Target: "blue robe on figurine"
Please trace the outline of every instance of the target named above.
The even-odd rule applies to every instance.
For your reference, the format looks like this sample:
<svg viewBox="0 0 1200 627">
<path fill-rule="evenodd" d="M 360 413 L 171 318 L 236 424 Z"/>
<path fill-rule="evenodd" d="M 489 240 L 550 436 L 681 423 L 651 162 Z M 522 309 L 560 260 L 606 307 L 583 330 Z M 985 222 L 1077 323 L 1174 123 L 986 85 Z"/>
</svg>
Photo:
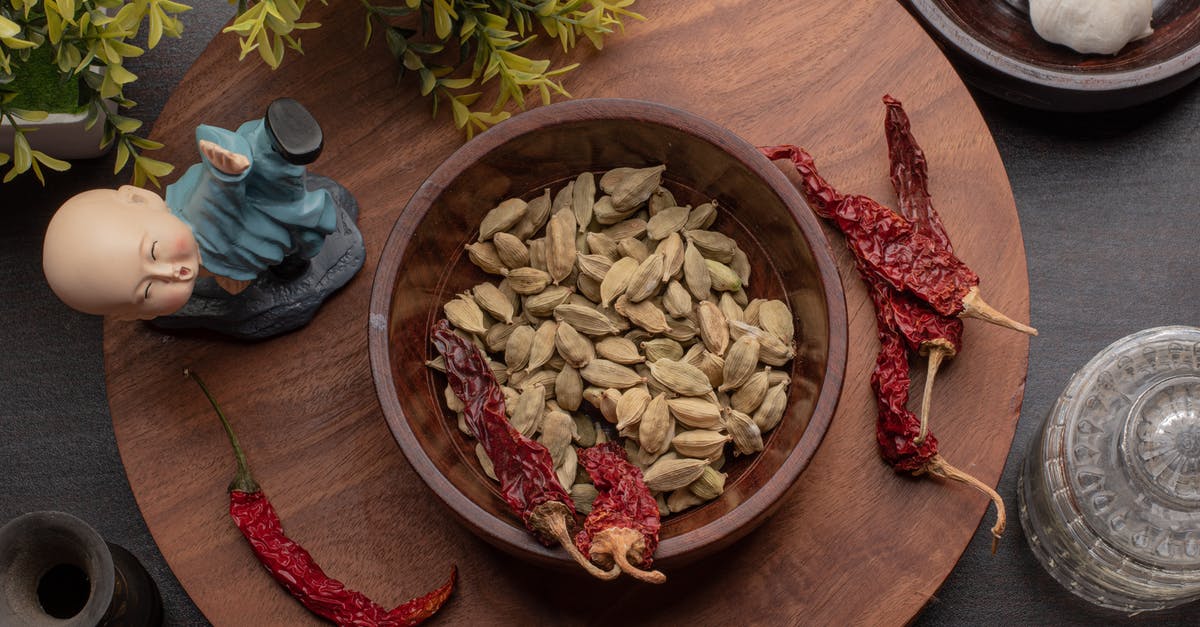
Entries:
<svg viewBox="0 0 1200 627">
<path fill-rule="evenodd" d="M 337 227 L 337 210 L 333 199 L 326 189 L 307 190 L 305 186 L 305 167 L 288 163 L 273 147 L 263 119 L 243 123 L 236 132 L 203 124 L 196 129 L 196 141 L 207 140 L 250 159 L 250 166 L 239 175 L 229 175 L 217 169 L 201 153 L 201 162 L 190 167 L 180 179 L 166 188 L 166 202 L 171 211 L 191 227 L 200 249 L 201 265 L 214 274 L 236 280 L 252 280 L 290 254 L 311 258 L 319 252 L 326 238 Z"/>
</svg>

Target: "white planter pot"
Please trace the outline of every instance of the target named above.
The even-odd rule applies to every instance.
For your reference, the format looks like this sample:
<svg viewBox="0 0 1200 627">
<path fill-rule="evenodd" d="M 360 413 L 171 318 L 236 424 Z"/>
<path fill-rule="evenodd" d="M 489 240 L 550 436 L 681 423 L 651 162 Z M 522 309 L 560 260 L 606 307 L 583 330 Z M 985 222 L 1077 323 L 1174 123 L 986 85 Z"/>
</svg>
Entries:
<svg viewBox="0 0 1200 627">
<path fill-rule="evenodd" d="M 19 121 L 20 127 L 27 129 L 26 136 L 32 148 L 46 153 L 54 157 L 67 160 L 93 158 L 106 153 L 111 145 L 101 150 L 100 143 L 103 133 L 105 116 L 103 112 L 92 128 L 85 131 L 87 111 L 76 114 L 51 114 L 43 120 L 36 122 Z M 14 131 L 8 120 L 4 119 L 0 124 L 0 152 L 12 154 Z"/>
</svg>

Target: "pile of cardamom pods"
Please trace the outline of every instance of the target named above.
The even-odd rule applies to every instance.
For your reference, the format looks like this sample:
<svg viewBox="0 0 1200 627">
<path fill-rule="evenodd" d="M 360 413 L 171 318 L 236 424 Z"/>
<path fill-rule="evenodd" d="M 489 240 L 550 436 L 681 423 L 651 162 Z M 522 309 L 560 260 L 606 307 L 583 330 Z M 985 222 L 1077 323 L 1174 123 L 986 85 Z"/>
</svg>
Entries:
<svg viewBox="0 0 1200 627">
<path fill-rule="evenodd" d="M 550 450 L 560 483 L 570 492 L 579 510 L 587 514 L 597 493 L 586 472 L 578 467 L 576 447 L 589 447 L 609 438 L 591 416 L 598 414 L 622 437 L 629 460 L 640 467 L 664 517 L 716 498 L 723 492 L 725 454 L 748 455 L 763 450 L 763 434 L 778 426 L 786 408 L 790 376 L 786 366 L 795 354 L 793 314 L 782 300 L 748 299 L 751 264 L 733 239 L 710 228 L 719 214 L 715 200 L 694 207 L 677 205 L 672 193 L 661 185 L 664 166 L 645 168 L 615 168 L 598 178 L 586 171 L 552 196 L 549 188 L 531 201 L 509 198 L 487 213 L 480 224 L 478 240 L 466 246 L 470 261 L 499 281 L 481 283 L 444 305 L 444 313 L 457 332 L 482 348 L 504 393 L 510 422 L 525 436 L 535 438 Z M 444 402 L 458 415 L 459 430 L 468 435 L 460 402 L 447 385 Z M 495 479 L 491 463 L 478 444 L 475 450 L 484 472 Z M 427 365 L 445 371 L 440 356 Z M 597 411 L 581 411 L 585 402 Z"/>
</svg>

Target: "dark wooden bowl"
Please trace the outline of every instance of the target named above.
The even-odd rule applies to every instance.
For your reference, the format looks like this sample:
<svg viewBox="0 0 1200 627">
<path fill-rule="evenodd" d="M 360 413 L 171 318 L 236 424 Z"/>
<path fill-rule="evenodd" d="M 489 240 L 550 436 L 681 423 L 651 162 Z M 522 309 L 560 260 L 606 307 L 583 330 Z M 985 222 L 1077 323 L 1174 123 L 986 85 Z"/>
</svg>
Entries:
<svg viewBox="0 0 1200 627">
<path fill-rule="evenodd" d="M 463 253 L 485 212 L 502 199 L 516 195 L 528 198 L 547 186 L 557 189 L 583 171 L 601 172 L 619 166 L 667 165 L 666 184 L 682 203 L 716 197 L 723 211 L 714 227 L 736 238 L 753 263 L 753 295 L 787 299 L 798 319 L 798 357 L 792 361 L 793 380 L 785 419 L 771 434 L 762 454 L 730 462 L 726 492 L 717 500 L 664 521 L 657 560 L 666 567 L 702 556 L 735 542 L 770 514 L 813 456 L 835 412 L 846 364 L 847 321 L 843 292 L 827 240 L 801 196 L 778 169 L 742 139 L 708 121 L 666 106 L 633 100 L 599 99 L 574 101 L 536 109 L 500 124 L 456 151 L 421 185 L 395 224 L 382 255 L 374 281 L 370 310 L 369 348 L 375 384 L 386 420 L 410 463 L 437 496 L 473 531 L 490 543 L 517 556 L 550 566 L 574 567 L 560 548 L 548 549 L 537 543 L 500 498 L 497 485 L 485 477 L 474 455 L 474 441 L 463 436 L 441 398 L 446 378 L 423 365 L 435 353 L 428 335 L 446 300 L 478 283 L 494 279 L 476 268 Z"/>
<path fill-rule="evenodd" d="M 995 95 L 1024 106 L 1048 110 L 1085 112 L 1117 109 L 1140 104 L 1168 94 L 1200 76 L 1200 6 L 1193 0 L 1157 0 L 1152 19 L 1153 35 L 1130 43 L 1116 55 L 1083 55 L 1065 46 L 1049 43 L 1036 34 L 1027 14 L 1005 0 L 907 0 L 909 8 L 943 47 L 966 81 Z"/>
</svg>

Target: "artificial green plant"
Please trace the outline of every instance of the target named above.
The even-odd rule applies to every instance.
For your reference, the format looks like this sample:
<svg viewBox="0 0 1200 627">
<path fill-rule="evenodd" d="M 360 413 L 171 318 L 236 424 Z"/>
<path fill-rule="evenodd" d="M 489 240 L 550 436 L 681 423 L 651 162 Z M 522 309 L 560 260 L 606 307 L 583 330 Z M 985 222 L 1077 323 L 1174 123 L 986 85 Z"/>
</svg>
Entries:
<svg viewBox="0 0 1200 627">
<path fill-rule="evenodd" d="M 44 184 L 43 167 L 59 171 L 68 169 L 70 164 L 31 148 L 26 134 L 37 130 L 36 123 L 45 119 L 49 113 L 36 98 L 28 98 L 29 83 L 21 81 L 22 75 L 33 70 L 38 51 L 47 58 L 61 84 L 78 83 L 78 106 L 87 111 L 87 128 L 92 128 L 104 114 L 102 148 L 116 142 L 115 174 L 132 161 L 134 185 L 158 184 L 158 178 L 169 173 L 173 166 L 146 156 L 141 151 L 159 149 L 162 144 L 134 135 L 143 123 L 118 112 L 136 105 L 122 94 L 124 87 L 138 78 L 124 66 L 126 59 L 140 56 L 145 50 L 131 42 L 146 25 L 145 49 L 153 49 L 165 37 L 180 37 L 183 25 L 176 16 L 191 7 L 171 0 L 0 0 L 0 117 L 13 125 L 14 137 L 12 153 L 0 152 L 0 167 L 12 163 L 2 181 L 7 182 L 30 169 Z"/>
<path fill-rule="evenodd" d="M 399 78 L 415 74 L 422 96 L 431 97 L 434 116 L 443 102 L 450 106 L 452 123 L 469 136 L 509 117 L 509 102 L 524 110 L 526 92 L 539 94 L 543 104 L 548 104 L 554 94 L 569 97 L 560 76 L 577 67 L 578 63 L 552 68 L 548 59 L 533 59 L 521 54 L 521 50 L 537 37 L 536 30 L 560 42 L 564 51 L 570 51 L 582 36 L 600 50 L 605 36 L 622 27 L 622 18 L 645 19 L 628 9 L 635 0 L 396 0 L 390 3 L 358 0 L 365 12 L 365 47 L 378 29 L 383 31 L 387 48 L 400 64 Z M 307 4 L 306 0 L 229 0 L 238 3 L 239 15 L 226 30 L 240 37 L 242 58 L 254 51 L 272 68 L 280 66 L 287 48 L 303 52 L 297 32 L 318 27 L 318 23 L 300 21 Z M 500 83 L 498 93 L 490 103 L 482 103 L 479 87 L 494 79 Z"/>
</svg>

